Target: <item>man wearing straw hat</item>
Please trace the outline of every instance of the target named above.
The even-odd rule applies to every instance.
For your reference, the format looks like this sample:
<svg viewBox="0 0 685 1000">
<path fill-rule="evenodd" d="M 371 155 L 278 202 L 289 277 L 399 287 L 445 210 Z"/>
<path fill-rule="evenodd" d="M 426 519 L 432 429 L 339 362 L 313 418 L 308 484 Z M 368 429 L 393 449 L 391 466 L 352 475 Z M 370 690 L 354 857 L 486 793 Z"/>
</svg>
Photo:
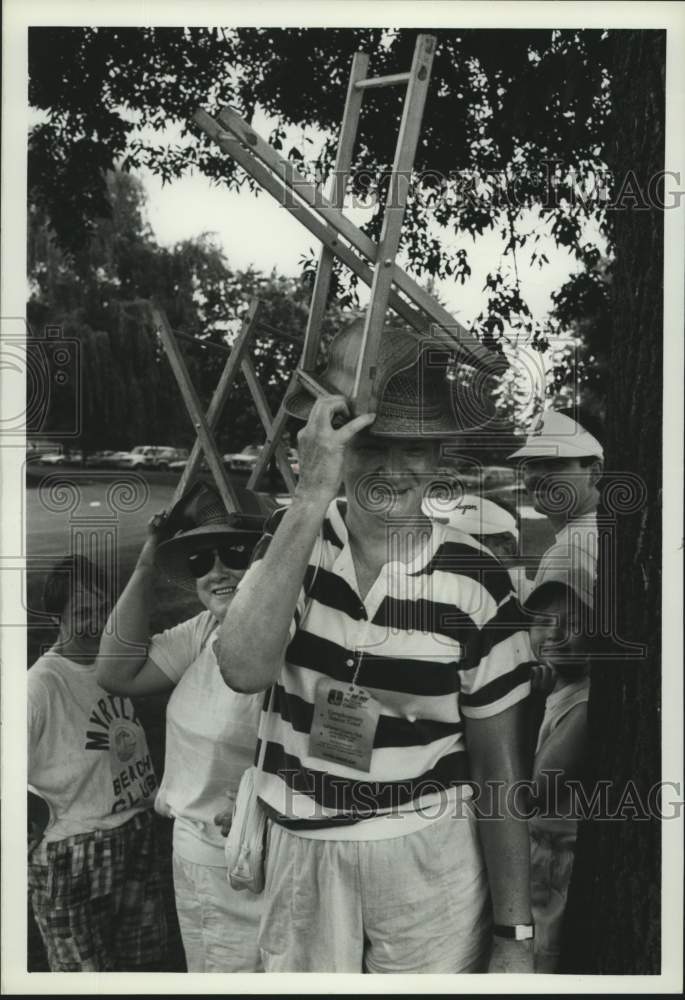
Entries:
<svg viewBox="0 0 685 1000">
<path fill-rule="evenodd" d="M 288 411 L 308 421 L 299 435 L 300 479 L 294 500 L 245 577 L 219 630 L 218 659 L 226 684 L 243 693 L 267 690 L 258 746 L 266 745 L 257 789 L 269 817 L 264 908 L 259 940 L 266 971 L 405 972 L 531 971 L 532 967 L 527 826 L 509 814 L 501 792 L 524 775 L 518 736 L 521 705 L 529 691 L 528 647 L 508 574 L 501 564 L 459 530 L 433 523 L 420 511 L 424 492 L 435 476 L 440 442 L 461 430 L 447 374 L 446 345 L 402 329 L 384 333 L 378 363 L 378 412 L 349 418 L 353 377 L 361 341 L 361 322 L 356 322 L 333 339 L 322 386 L 332 394 L 313 401 L 299 392 L 289 397 Z M 474 802 L 483 818 L 476 824 Z"/>
</svg>

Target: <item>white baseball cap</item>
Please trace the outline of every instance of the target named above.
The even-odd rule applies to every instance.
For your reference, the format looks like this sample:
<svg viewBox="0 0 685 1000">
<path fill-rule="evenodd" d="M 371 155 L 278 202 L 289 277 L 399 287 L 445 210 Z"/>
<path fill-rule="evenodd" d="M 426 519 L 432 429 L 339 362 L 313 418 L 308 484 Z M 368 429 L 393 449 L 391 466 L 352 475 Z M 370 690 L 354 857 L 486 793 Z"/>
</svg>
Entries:
<svg viewBox="0 0 685 1000">
<path fill-rule="evenodd" d="M 520 457 L 541 458 L 549 457 L 562 458 L 577 458 L 591 456 L 604 458 L 603 448 L 596 438 L 570 417 L 553 410 L 546 410 L 541 415 L 535 427 L 529 434 L 523 446 L 508 457 L 511 459 Z"/>
<path fill-rule="evenodd" d="M 508 532 L 518 539 L 519 533 L 514 516 L 499 505 L 483 497 L 476 495 L 463 495 L 456 502 L 452 501 L 449 506 L 439 498 L 429 496 L 423 500 L 423 513 L 432 519 L 446 523 L 450 526 L 471 535 L 491 535 Z"/>
</svg>

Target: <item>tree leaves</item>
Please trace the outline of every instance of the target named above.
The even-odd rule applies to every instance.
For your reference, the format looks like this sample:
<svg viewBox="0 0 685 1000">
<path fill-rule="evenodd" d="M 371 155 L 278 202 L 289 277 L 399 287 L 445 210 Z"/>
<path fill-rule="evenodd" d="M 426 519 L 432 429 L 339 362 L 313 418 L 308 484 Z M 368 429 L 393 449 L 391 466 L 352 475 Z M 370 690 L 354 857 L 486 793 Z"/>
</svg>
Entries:
<svg viewBox="0 0 685 1000">
<path fill-rule="evenodd" d="M 29 182 L 32 200 L 48 215 L 60 245 L 72 254 L 86 245 L 109 210 L 105 176 L 117 165 L 128 172 L 146 167 L 166 183 L 192 170 L 230 188 L 255 184 L 190 124 L 197 106 L 213 111 L 228 102 L 249 119 L 257 107 L 273 119 L 272 144 L 309 176 L 325 176 L 332 168 L 353 54 L 360 48 L 371 55 L 371 76 L 401 72 L 409 67 L 419 29 L 273 28 L 204 29 L 160 28 L 31 28 L 29 40 L 30 101 L 46 115 L 32 132 L 29 145 Z M 584 193 L 602 173 L 611 99 L 607 53 L 612 35 L 598 30 L 433 30 L 438 41 L 401 244 L 417 277 L 453 278 L 463 284 L 471 273 L 459 239 L 465 233 L 475 240 L 492 229 L 505 231 L 506 256 L 514 260 L 528 238 L 522 227 L 528 210 L 537 208 L 559 246 L 567 247 L 586 268 L 593 269 L 601 249 L 586 242 L 584 222 L 610 237 L 612 223 L 601 201 Z M 402 111 L 401 87 L 366 91 L 349 186 L 352 198 L 376 197 L 376 210 L 363 228 L 377 240 Z M 504 301 L 494 296 L 476 327 L 493 345 L 510 330 L 526 331 L 528 318 L 518 290 Z M 305 148 L 292 144 L 292 127 L 322 130 L 323 146 L 309 163 Z M 356 281 L 336 266 L 336 291 L 346 305 L 354 305 Z M 182 143 L 161 136 L 170 124 L 182 129 Z M 534 247 L 530 263 L 545 267 L 547 255 Z"/>
<path fill-rule="evenodd" d="M 46 326 L 60 327 L 66 337 L 79 343 L 78 363 L 70 373 L 71 384 L 57 396 L 44 429 L 54 431 L 73 425 L 75 397 L 81 398 L 80 446 L 88 451 L 99 448 L 125 448 L 139 443 L 191 445 L 195 433 L 183 406 L 163 348 L 155 334 L 145 302 L 154 295 L 166 312 L 173 330 L 183 335 L 180 344 L 192 380 L 205 407 L 213 394 L 228 353 L 226 342 L 234 337 L 254 295 L 261 297 L 263 325 L 252 343 L 255 366 L 272 409 L 276 411 L 299 355 L 307 320 L 310 287 L 296 279 L 254 271 L 234 272 L 208 233 L 168 248 L 156 244 L 145 216 L 145 197 L 142 183 L 124 172 L 106 175 L 108 216 L 95 222 L 89 243 L 68 253 L 59 245 L 49 220 L 38 205 L 29 206 L 29 275 L 32 291 L 27 310 L 32 336 L 41 337 Z M 223 451 L 234 451 L 257 438 L 262 441 L 261 424 L 244 379 L 237 377 L 216 436 Z M 331 299 L 322 329 L 326 339 L 346 320 L 340 303 Z"/>
</svg>

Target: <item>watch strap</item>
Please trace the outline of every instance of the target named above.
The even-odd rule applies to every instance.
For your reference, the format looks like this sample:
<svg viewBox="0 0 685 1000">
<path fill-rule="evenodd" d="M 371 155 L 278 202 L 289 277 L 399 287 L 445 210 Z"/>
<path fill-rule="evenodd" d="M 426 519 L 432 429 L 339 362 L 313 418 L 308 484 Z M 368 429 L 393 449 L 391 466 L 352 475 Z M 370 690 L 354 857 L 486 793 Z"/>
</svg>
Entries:
<svg viewBox="0 0 685 1000">
<path fill-rule="evenodd" d="M 495 924 L 493 927 L 493 934 L 498 937 L 519 941 L 533 939 L 535 935 L 535 926 L 532 924 L 503 925 Z"/>
</svg>

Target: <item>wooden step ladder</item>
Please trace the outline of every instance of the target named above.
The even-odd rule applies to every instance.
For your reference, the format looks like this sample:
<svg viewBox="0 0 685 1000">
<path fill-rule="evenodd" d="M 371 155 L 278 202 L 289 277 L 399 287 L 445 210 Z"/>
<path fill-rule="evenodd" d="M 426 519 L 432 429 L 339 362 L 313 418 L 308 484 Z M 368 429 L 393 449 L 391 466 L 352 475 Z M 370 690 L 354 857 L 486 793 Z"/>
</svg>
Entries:
<svg viewBox="0 0 685 1000">
<path fill-rule="evenodd" d="M 285 395 L 298 383 L 315 396 L 327 394 L 316 378 L 323 321 L 335 259 L 341 261 L 371 288 L 351 402 L 353 414 L 374 409 L 378 351 L 388 308 L 426 337 L 437 327 L 456 357 L 486 372 L 499 373 L 507 367 L 503 357 L 487 349 L 434 298 L 396 263 L 409 190 L 436 45 L 435 35 L 418 35 L 410 71 L 376 78 L 368 76 L 369 56 L 358 51 L 353 58 L 334 170 L 327 195 L 263 139 L 234 109 L 225 106 L 215 119 L 200 108 L 193 118 L 197 125 L 320 241 L 321 245 L 301 359 Z M 350 173 L 364 94 L 368 89 L 405 85 L 405 98 L 379 242 L 375 243 L 342 213 Z M 247 378 L 266 432 L 266 441 L 247 486 L 254 490 L 274 456 L 282 468 L 284 457 L 280 442 L 288 417 L 283 401 L 274 419 L 257 401 L 259 386 L 255 376 Z M 193 420 L 205 452 L 213 410 L 204 423 L 198 419 L 197 406 L 191 402 Z M 234 503 L 229 482 L 222 492 Z M 158 329 L 165 327 L 157 310 Z M 292 476 L 283 476 L 292 491 Z M 175 371 L 181 372 L 177 359 L 172 361 Z M 187 406 L 191 396 L 182 388 Z M 237 360 L 228 374 L 237 371 Z M 209 463 L 214 473 L 215 460 Z"/>
<path fill-rule="evenodd" d="M 197 436 L 182 475 L 176 487 L 170 507 L 176 503 L 189 487 L 200 469 L 203 453 L 226 509 L 230 512 L 241 510 L 240 500 L 227 472 L 213 435 L 239 370 L 245 378 L 267 438 L 273 438 L 273 418 L 266 396 L 258 379 L 249 350 L 250 342 L 260 326 L 261 301 L 254 297 L 242 322 L 240 330 L 231 348 L 207 411 L 203 413 L 201 403 L 192 382 L 178 343 L 178 335 L 172 330 L 165 312 L 154 300 L 149 305 L 153 323 L 163 345 Z M 272 453 L 289 493 L 294 490 L 295 482 L 285 449 L 279 438 Z M 203 341 L 187 338 L 201 345 Z"/>
</svg>

